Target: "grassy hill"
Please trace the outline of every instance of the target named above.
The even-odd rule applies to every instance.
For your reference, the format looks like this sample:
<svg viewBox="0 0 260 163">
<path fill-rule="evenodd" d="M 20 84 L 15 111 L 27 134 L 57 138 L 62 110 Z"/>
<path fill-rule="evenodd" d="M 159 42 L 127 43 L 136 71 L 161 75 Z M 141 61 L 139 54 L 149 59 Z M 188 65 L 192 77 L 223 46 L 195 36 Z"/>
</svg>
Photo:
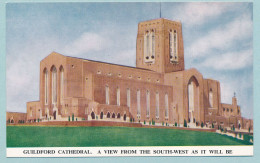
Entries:
<svg viewBox="0 0 260 163">
<path fill-rule="evenodd" d="M 147 128 L 115 127 L 51 127 L 29 126 L 7 126 L 7 147 L 84 147 L 107 146 L 208 146 L 231 145 L 253 145 L 251 143 L 215 133 L 172 129 Z"/>
</svg>

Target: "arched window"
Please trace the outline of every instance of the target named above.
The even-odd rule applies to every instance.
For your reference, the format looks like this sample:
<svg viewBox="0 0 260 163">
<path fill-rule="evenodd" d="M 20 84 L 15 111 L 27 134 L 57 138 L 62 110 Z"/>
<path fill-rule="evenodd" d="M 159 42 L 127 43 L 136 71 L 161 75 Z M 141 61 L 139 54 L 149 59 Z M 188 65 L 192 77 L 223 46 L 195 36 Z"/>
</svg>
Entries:
<svg viewBox="0 0 260 163">
<path fill-rule="evenodd" d="M 150 113 L 150 92 L 148 89 L 146 92 L 146 116 L 149 117 Z"/>
<path fill-rule="evenodd" d="M 108 112 L 106 117 L 109 118 L 110 118 L 110 112 Z"/>
<path fill-rule="evenodd" d="M 112 116 L 112 118 L 115 118 L 115 113 L 113 113 Z"/>
<path fill-rule="evenodd" d="M 51 71 L 52 75 L 52 104 L 56 104 L 57 102 L 57 71 L 55 67 L 56 66 L 52 67 Z"/>
<path fill-rule="evenodd" d="M 156 118 L 159 118 L 159 92 L 156 92 Z"/>
<path fill-rule="evenodd" d="M 101 112 L 100 117 L 100 119 L 103 119 L 103 112 Z"/>
<path fill-rule="evenodd" d="M 210 89 L 209 94 L 209 102 L 211 109 L 213 106 L 213 94 L 212 89 Z"/>
<path fill-rule="evenodd" d="M 141 109 L 140 106 L 140 90 L 137 90 L 137 116 L 140 116 Z"/>
<path fill-rule="evenodd" d="M 64 70 L 62 66 L 60 68 L 60 103 L 63 104 L 64 94 Z"/>
<path fill-rule="evenodd" d="M 48 72 L 46 68 L 44 71 L 44 97 L 45 105 L 49 104 L 48 103 Z"/>
<path fill-rule="evenodd" d="M 130 88 L 127 88 L 127 105 L 129 108 L 130 110 Z"/>
<path fill-rule="evenodd" d="M 168 112 L 169 108 L 168 99 L 168 94 L 165 94 L 165 117 L 168 118 Z"/>
<path fill-rule="evenodd" d="M 93 111 L 91 114 L 91 118 L 94 119 L 95 119 L 95 113 Z"/>
<path fill-rule="evenodd" d="M 120 88 L 117 88 L 117 105 L 120 106 Z"/>
<path fill-rule="evenodd" d="M 107 85 L 105 88 L 106 100 L 106 104 L 109 105 L 109 87 Z"/>
</svg>

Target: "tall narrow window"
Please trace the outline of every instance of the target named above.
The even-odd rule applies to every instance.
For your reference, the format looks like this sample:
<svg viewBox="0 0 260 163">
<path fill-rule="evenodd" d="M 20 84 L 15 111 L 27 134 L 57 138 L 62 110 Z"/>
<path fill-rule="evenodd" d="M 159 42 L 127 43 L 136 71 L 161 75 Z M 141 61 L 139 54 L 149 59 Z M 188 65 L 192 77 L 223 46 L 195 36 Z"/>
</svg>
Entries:
<svg viewBox="0 0 260 163">
<path fill-rule="evenodd" d="M 106 104 L 110 105 L 109 104 L 109 87 L 107 85 L 105 88 L 106 102 Z"/>
<path fill-rule="evenodd" d="M 165 117 L 168 118 L 168 112 L 169 108 L 168 99 L 168 94 L 165 94 Z"/>
<path fill-rule="evenodd" d="M 178 62 L 178 41 L 177 32 L 176 30 L 172 31 L 172 29 L 169 34 L 169 48 L 170 60 L 172 63 L 177 62 Z"/>
<path fill-rule="evenodd" d="M 127 88 L 127 105 L 130 109 L 130 88 Z"/>
<path fill-rule="evenodd" d="M 120 106 L 120 88 L 117 88 L 117 105 Z"/>
<path fill-rule="evenodd" d="M 147 90 L 146 95 L 146 116 L 149 117 L 150 113 L 150 92 L 151 91 Z"/>
<path fill-rule="evenodd" d="M 64 70 L 62 66 L 60 69 L 60 103 L 63 104 L 64 94 Z"/>
<path fill-rule="evenodd" d="M 45 68 L 44 75 L 44 87 L 45 97 L 44 95 L 45 100 L 43 101 L 45 101 L 45 105 L 49 104 L 48 103 L 48 72 Z"/>
<path fill-rule="evenodd" d="M 209 102 L 211 109 L 213 106 L 213 94 L 212 89 L 210 89 L 209 96 Z"/>
<path fill-rule="evenodd" d="M 145 32 L 144 37 L 144 58 L 145 62 L 149 63 L 154 62 L 155 58 L 155 33 L 153 29 L 149 31 L 147 31 Z"/>
<path fill-rule="evenodd" d="M 57 71 L 55 67 L 53 67 L 51 73 L 52 71 L 52 104 L 56 104 L 57 102 Z"/>
<path fill-rule="evenodd" d="M 152 49 L 151 54 L 151 58 L 154 59 L 155 55 L 155 35 L 153 30 L 151 33 L 152 40 L 152 44 L 151 49 Z"/>
<path fill-rule="evenodd" d="M 140 90 L 137 90 L 137 116 L 140 116 L 141 109 L 140 106 Z"/>
<path fill-rule="evenodd" d="M 159 92 L 156 92 L 156 118 L 159 118 Z"/>
</svg>

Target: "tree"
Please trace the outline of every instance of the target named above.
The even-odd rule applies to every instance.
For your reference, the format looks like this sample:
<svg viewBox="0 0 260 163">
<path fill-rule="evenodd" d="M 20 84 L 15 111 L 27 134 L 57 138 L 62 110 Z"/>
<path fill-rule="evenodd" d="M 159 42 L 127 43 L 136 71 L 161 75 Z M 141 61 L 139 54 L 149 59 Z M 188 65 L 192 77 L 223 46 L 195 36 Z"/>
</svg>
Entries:
<svg viewBox="0 0 260 163">
<path fill-rule="evenodd" d="M 214 128 L 214 124 L 212 122 L 212 128 Z"/>
<path fill-rule="evenodd" d="M 203 122 L 201 122 L 201 128 L 205 127 L 204 126 Z"/>
<path fill-rule="evenodd" d="M 187 127 L 187 122 L 185 118 L 184 121 L 184 127 Z"/>
</svg>

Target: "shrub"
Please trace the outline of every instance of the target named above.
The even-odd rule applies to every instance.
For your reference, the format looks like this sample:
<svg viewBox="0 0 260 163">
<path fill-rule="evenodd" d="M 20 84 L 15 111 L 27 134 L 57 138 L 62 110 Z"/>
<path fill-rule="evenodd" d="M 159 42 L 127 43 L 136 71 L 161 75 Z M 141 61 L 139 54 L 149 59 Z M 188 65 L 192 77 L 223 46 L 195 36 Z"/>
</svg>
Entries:
<svg viewBox="0 0 260 163">
<path fill-rule="evenodd" d="M 130 122 L 132 123 L 132 118 L 130 118 Z"/>
<path fill-rule="evenodd" d="M 249 132 L 250 134 L 250 126 L 248 130 Z"/>
<path fill-rule="evenodd" d="M 70 121 L 70 116 L 68 116 L 68 121 Z"/>
<path fill-rule="evenodd" d="M 162 122 L 162 126 L 164 126 L 164 122 Z"/>
<path fill-rule="evenodd" d="M 39 120 L 40 122 L 39 117 L 37 121 L 39 122 Z"/>
<path fill-rule="evenodd" d="M 176 128 L 178 124 L 177 123 L 176 121 L 175 124 Z"/>
<path fill-rule="evenodd" d="M 145 126 L 146 122 L 144 119 L 144 124 Z"/>
<path fill-rule="evenodd" d="M 212 128 L 214 128 L 214 124 L 212 122 Z"/>
<path fill-rule="evenodd" d="M 74 121 L 74 114 L 72 114 L 72 121 Z"/>
<path fill-rule="evenodd" d="M 151 121 L 149 121 L 149 125 L 151 125 Z"/>
<path fill-rule="evenodd" d="M 184 127 L 187 127 L 187 123 L 185 118 L 184 121 Z"/>
<path fill-rule="evenodd" d="M 225 134 L 227 132 L 227 128 L 225 128 L 224 131 Z"/>
<path fill-rule="evenodd" d="M 76 120 L 77 122 L 77 117 Z"/>
<path fill-rule="evenodd" d="M 205 127 L 204 126 L 204 123 L 202 121 L 201 123 L 201 128 Z"/>
</svg>

